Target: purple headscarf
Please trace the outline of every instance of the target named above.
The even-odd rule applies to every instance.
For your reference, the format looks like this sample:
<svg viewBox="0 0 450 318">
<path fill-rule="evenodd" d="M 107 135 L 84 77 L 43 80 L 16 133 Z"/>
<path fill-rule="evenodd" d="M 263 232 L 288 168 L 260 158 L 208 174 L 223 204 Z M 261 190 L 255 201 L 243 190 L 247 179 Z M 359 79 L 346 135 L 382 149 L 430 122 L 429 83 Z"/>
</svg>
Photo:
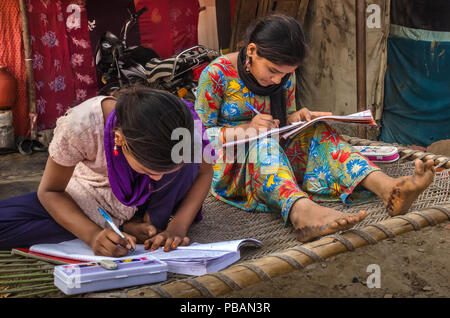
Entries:
<svg viewBox="0 0 450 318">
<path fill-rule="evenodd" d="M 121 147 L 118 147 L 118 156 L 113 156 L 114 142 L 114 130 L 117 125 L 117 118 L 115 114 L 115 109 L 108 115 L 105 126 L 104 138 L 105 154 L 107 163 L 108 177 L 112 191 L 119 201 L 126 206 L 138 206 L 145 203 L 152 191 L 151 180 L 147 175 L 138 173 L 131 168 L 123 154 Z"/>
<path fill-rule="evenodd" d="M 105 124 L 104 139 L 105 153 L 109 180 L 112 191 L 119 201 L 126 206 L 139 206 L 144 204 L 154 189 L 152 181 L 148 175 L 138 173 L 131 168 L 123 154 L 121 147 L 118 147 L 118 156 L 113 156 L 114 142 L 114 130 L 117 126 L 117 118 L 115 114 L 115 109 L 108 116 Z M 210 143 L 209 139 L 205 136 L 205 129 L 202 123 L 202 150 Z M 194 120 L 200 120 L 192 104 L 186 101 L 184 101 L 191 111 Z M 216 155 L 213 149 L 211 153 L 212 158 Z"/>
</svg>

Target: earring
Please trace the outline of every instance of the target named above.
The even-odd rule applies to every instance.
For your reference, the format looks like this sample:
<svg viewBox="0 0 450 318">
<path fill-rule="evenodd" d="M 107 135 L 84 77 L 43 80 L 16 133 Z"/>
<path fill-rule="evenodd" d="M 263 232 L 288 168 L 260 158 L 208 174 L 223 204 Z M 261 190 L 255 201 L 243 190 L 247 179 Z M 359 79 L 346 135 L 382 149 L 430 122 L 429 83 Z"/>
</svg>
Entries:
<svg viewBox="0 0 450 318">
<path fill-rule="evenodd" d="M 114 145 L 113 151 L 113 155 L 116 156 L 120 155 L 119 154 L 118 150 L 117 145 Z"/>
<path fill-rule="evenodd" d="M 248 74 L 250 71 L 251 60 L 250 57 L 247 57 L 245 61 L 245 70 Z"/>
</svg>

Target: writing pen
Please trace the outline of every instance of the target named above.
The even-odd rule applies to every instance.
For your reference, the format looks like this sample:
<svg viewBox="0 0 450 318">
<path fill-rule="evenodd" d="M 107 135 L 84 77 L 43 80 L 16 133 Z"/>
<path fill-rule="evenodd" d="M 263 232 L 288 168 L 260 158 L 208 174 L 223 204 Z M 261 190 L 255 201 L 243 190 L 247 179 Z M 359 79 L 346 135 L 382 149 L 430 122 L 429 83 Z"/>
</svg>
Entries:
<svg viewBox="0 0 450 318">
<path fill-rule="evenodd" d="M 256 109 L 247 101 L 245 101 L 246 106 L 255 113 L 258 114 L 260 114 L 260 112 Z"/>
<path fill-rule="evenodd" d="M 98 210 L 108 223 L 113 230 L 122 238 L 124 239 L 132 246 L 131 242 L 127 239 L 123 233 L 119 230 L 110 217 L 107 212 L 100 207 L 98 207 Z M 136 250 L 132 247 L 131 246 L 130 252 L 132 253 Z"/>
<path fill-rule="evenodd" d="M 260 114 L 260 112 L 255 108 L 247 101 L 245 101 L 246 106 L 255 113 L 258 114 Z"/>
</svg>

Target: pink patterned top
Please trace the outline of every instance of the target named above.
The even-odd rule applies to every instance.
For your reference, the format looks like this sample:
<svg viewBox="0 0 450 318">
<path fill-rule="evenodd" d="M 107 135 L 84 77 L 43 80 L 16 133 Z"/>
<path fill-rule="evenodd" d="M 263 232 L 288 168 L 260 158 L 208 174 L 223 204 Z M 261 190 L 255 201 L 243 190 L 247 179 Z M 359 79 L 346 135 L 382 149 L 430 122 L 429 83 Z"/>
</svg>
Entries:
<svg viewBox="0 0 450 318">
<path fill-rule="evenodd" d="M 107 210 L 116 224 L 120 225 L 133 217 L 137 208 L 125 206 L 116 198 L 111 189 L 108 177 L 104 146 L 104 118 L 101 103 L 105 98 L 112 98 L 107 96 L 99 96 L 87 100 L 66 112 L 66 114 L 57 120 L 54 136 L 49 147 L 49 155 L 57 164 L 68 167 L 75 166 L 73 174 L 66 188 L 66 192 L 72 197 L 86 215 L 94 222 L 105 229 L 107 223 L 97 210 L 99 206 Z"/>
</svg>

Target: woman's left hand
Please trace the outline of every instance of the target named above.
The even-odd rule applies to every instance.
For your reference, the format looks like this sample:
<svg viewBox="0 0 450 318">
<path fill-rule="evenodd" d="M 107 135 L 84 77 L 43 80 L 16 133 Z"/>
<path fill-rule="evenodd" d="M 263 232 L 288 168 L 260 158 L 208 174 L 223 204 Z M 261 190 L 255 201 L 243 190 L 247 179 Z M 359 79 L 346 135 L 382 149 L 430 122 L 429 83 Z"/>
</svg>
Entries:
<svg viewBox="0 0 450 318">
<path fill-rule="evenodd" d="M 333 114 L 330 112 L 321 112 L 311 111 L 307 108 L 305 107 L 288 116 L 287 121 L 288 124 L 290 124 L 301 121 L 309 121 L 315 118 L 325 116 L 329 116 Z"/>
<path fill-rule="evenodd" d="M 150 249 L 150 251 L 157 250 L 160 246 L 164 246 L 164 251 L 167 252 L 171 250 L 175 249 L 179 246 L 184 246 L 190 244 L 190 239 L 186 235 L 186 231 L 178 227 L 171 222 L 165 231 L 161 232 L 145 241 L 145 249 Z"/>
</svg>

